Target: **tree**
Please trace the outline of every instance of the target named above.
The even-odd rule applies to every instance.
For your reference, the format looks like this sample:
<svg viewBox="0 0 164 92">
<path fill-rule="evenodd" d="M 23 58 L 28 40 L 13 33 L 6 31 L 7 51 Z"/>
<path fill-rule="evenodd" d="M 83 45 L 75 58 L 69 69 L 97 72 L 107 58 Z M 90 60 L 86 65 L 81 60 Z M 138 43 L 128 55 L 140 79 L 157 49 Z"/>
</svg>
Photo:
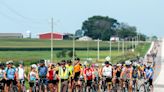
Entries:
<svg viewBox="0 0 164 92">
<path fill-rule="evenodd" d="M 128 26 L 130 25 L 124 23 L 120 23 L 116 30 L 117 36 L 118 36 L 123 39 L 127 38 L 131 38 L 137 36 L 137 31 L 136 27 L 132 26 Z"/>
<path fill-rule="evenodd" d="M 98 39 L 98 38 L 102 40 L 109 40 L 112 35 L 116 35 L 116 31 L 114 29 L 116 28 L 116 24 L 119 24 L 116 19 L 110 18 L 106 16 L 107 17 L 101 16 L 95 16 L 88 18 L 88 20 L 84 21 L 82 26 L 82 30 L 84 30 L 84 35 L 88 36 L 94 39 Z"/>
<path fill-rule="evenodd" d="M 80 37 L 84 36 L 84 30 L 79 29 L 79 30 L 76 31 L 75 34 L 76 37 Z"/>
</svg>

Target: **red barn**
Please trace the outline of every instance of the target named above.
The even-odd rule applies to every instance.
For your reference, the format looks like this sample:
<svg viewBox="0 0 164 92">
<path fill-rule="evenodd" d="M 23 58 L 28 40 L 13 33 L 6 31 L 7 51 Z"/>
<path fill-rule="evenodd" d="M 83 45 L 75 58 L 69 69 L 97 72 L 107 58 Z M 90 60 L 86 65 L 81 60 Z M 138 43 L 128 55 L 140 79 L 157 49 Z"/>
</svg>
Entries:
<svg viewBox="0 0 164 92">
<path fill-rule="evenodd" d="M 39 39 L 51 39 L 51 33 L 46 33 L 44 34 L 39 34 Z M 63 35 L 58 33 L 53 33 L 53 39 L 58 40 L 63 40 Z"/>
</svg>

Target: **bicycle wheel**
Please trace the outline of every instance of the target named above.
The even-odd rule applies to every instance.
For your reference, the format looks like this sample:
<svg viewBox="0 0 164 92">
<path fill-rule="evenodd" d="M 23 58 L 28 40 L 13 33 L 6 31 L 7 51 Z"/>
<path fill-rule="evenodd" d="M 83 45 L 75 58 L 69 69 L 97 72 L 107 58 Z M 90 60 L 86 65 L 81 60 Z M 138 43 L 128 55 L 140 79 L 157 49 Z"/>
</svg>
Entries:
<svg viewBox="0 0 164 92">
<path fill-rule="evenodd" d="M 139 88 L 139 92 L 146 92 L 146 88 L 144 84 L 142 84 Z"/>
</svg>

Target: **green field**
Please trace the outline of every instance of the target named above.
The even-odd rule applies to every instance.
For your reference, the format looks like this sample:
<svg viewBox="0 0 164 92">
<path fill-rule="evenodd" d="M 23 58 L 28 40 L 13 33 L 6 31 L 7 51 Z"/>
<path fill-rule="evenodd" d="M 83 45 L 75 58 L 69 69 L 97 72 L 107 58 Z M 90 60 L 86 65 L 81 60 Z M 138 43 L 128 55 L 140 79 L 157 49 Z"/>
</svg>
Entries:
<svg viewBox="0 0 164 92">
<path fill-rule="evenodd" d="M 51 44 L 51 41 L 50 40 L 46 40 L 30 39 L 0 39 L 0 48 L 50 48 Z M 71 40 L 54 40 L 54 45 L 53 43 L 54 48 L 72 48 L 73 41 Z M 97 48 L 97 42 L 95 41 L 75 41 L 75 47 L 78 48 L 86 48 L 88 47 L 93 48 Z M 109 42 L 107 41 L 100 41 L 100 48 L 103 47 L 109 48 Z M 125 42 L 125 47 L 131 45 L 131 43 L 127 42 Z M 113 47 L 117 47 L 117 43 L 114 43 L 113 41 L 112 46 Z M 120 44 L 121 46 L 121 41 Z"/>
<path fill-rule="evenodd" d="M 28 63 L 33 62 L 35 62 L 40 59 L 50 59 L 50 51 L 48 50 L 46 51 L 0 51 L 0 61 L 4 61 L 11 60 L 17 61 L 22 60 L 27 62 L 28 60 Z M 126 49 L 127 48 L 132 46 L 132 42 L 125 42 L 125 50 L 125 54 L 123 54 L 121 46 L 122 46 L 122 43 L 120 41 L 120 50 L 118 53 L 117 46 L 118 48 L 118 43 L 114 43 L 113 41 L 112 46 L 112 48 L 116 48 L 116 50 L 112 50 L 111 56 L 113 62 L 119 62 L 119 61 L 127 59 L 136 57 L 139 53 L 142 57 L 145 54 L 150 46 L 150 43 L 144 42 L 140 43 L 135 49 L 135 52 L 131 52 L 130 50 Z M 50 48 L 50 40 L 46 40 L 30 39 L 0 39 L 0 47 L 1 49 L 6 48 L 43 48 L 47 47 Z M 97 52 L 96 50 L 92 50 L 89 48 L 96 48 L 97 50 L 97 42 L 95 41 L 84 42 L 82 41 L 76 41 L 75 43 L 76 48 L 86 48 L 86 50 L 76 50 L 75 52 L 77 57 L 79 57 L 83 60 L 82 61 L 86 60 L 86 58 L 93 58 L 94 61 L 97 61 Z M 103 41 L 101 41 L 100 44 L 100 48 L 108 48 L 105 50 L 100 50 L 100 58 L 99 62 L 103 61 L 105 57 L 110 55 L 109 46 L 109 42 Z M 65 50 L 68 52 L 72 50 L 72 41 L 70 40 L 64 40 L 62 41 L 54 41 L 54 48 L 63 48 L 63 49 L 67 48 L 71 48 L 71 50 Z M 56 54 L 62 51 L 58 50 L 54 50 L 54 62 L 58 62 L 63 59 L 71 59 L 68 56 L 67 54 L 66 57 L 62 57 L 60 58 L 56 57 Z"/>
</svg>

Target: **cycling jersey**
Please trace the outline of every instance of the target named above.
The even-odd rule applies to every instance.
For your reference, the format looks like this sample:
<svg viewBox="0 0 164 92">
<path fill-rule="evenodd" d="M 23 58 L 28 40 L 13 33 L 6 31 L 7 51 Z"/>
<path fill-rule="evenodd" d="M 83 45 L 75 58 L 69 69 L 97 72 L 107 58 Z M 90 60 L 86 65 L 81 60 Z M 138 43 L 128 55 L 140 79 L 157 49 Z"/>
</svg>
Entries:
<svg viewBox="0 0 164 92">
<path fill-rule="evenodd" d="M 85 76 L 87 80 L 92 80 L 94 73 L 93 69 L 89 68 L 85 68 L 87 69 L 84 69 L 84 76 Z"/>
<path fill-rule="evenodd" d="M 112 66 L 107 66 L 109 67 L 104 66 L 102 70 L 103 77 L 104 76 L 113 78 L 112 77 Z"/>
<path fill-rule="evenodd" d="M 81 65 L 80 64 L 76 64 L 74 67 L 74 72 L 76 73 L 81 71 Z"/>
<path fill-rule="evenodd" d="M 70 73 L 71 73 L 72 76 L 74 69 L 74 67 L 72 65 L 68 66 L 69 65 L 65 66 L 68 68 Z"/>
<path fill-rule="evenodd" d="M 36 72 L 31 71 L 29 75 L 30 75 L 30 81 L 31 81 L 35 82 L 36 80 Z"/>
<path fill-rule="evenodd" d="M 18 78 L 19 80 L 23 79 L 24 81 L 24 75 L 25 71 L 24 68 L 18 67 Z"/>
<path fill-rule="evenodd" d="M 1 69 L 0 70 L 0 80 L 4 78 L 4 73 L 5 71 Z"/>
<path fill-rule="evenodd" d="M 138 78 L 139 77 L 138 70 L 139 69 L 135 68 L 133 70 L 132 77 L 134 78 Z"/>
<path fill-rule="evenodd" d="M 7 78 L 10 80 L 14 80 L 15 78 L 16 69 L 14 68 L 6 68 L 5 70 Z"/>
<path fill-rule="evenodd" d="M 146 79 L 147 77 L 148 79 L 149 75 L 151 80 L 152 78 L 153 80 L 153 70 L 151 67 L 150 69 L 146 68 L 145 71 L 146 75 Z M 150 74 L 151 74 L 152 74 L 151 77 Z"/>
<path fill-rule="evenodd" d="M 130 77 L 132 76 L 130 76 L 133 70 L 132 68 L 125 68 L 123 69 L 124 75 L 124 79 L 132 79 Z"/>
<path fill-rule="evenodd" d="M 39 78 L 40 77 L 46 77 L 47 73 L 48 70 L 46 66 L 42 66 L 38 67 Z"/>
</svg>

